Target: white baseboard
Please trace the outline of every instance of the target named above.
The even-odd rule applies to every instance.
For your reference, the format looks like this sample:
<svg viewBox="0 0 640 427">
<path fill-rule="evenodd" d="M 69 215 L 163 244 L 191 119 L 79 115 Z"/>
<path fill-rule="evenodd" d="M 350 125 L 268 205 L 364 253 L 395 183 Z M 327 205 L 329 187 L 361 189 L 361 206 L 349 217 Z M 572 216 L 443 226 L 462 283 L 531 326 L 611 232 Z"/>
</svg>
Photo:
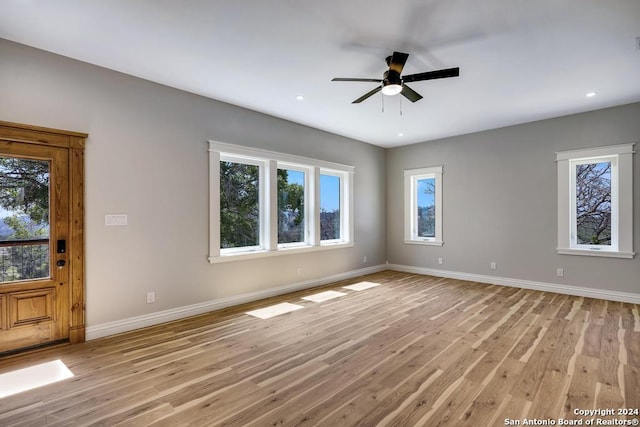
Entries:
<svg viewBox="0 0 640 427">
<path fill-rule="evenodd" d="M 539 282 L 526 280 L 483 275 L 435 269 L 393 264 L 386 265 L 390 270 L 455 279 L 513 287 L 564 294 L 637 304 L 640 304 L 640 294 L 613 291 L 550 283 Z"/>
<path fill-rule="evenodd" d="M 320 286 L 334 282 L 387 270 L 387 265 L 379 265 L 346 272 L 320 278 L 255 292 L 223 298 L 196 304 L 166 310 L 91 326 L 86 327 L 86 340 L 91 340 L 155 325 L 205 313 L 241 304 L 288 293 Z"/>
<path fill-rule="evenodd" d="M 386 270 L 390 270 L 491 284 L 564 294 L 609 300 L 640 304 L 640 294 L 622 292 L 524 280 L 451 271 L 394 264 L 386 264 L 355 270 L 275 288 L 234 296 L 176 308 L 87 327 L 86 332 L 86 339 L 91 340 L 201 314 L 249 302 L 311 288 L 356 277 Z"/>
</svg>

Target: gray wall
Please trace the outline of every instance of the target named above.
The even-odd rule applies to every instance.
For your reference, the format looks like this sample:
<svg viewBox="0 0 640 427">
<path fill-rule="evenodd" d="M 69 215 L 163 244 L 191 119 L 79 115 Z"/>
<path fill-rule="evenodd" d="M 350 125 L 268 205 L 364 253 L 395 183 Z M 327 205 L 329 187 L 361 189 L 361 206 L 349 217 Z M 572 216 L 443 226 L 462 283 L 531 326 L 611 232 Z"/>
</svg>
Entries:
<svg viewBox="0 0 640 427">
<path fill-rule="evenodd" d="M 640 142 L 640 103 L 618 107 L 401 147 L 387 150 L 387 250 L 389 262 L 395 264 L 517 279 L 634 293 L 640 293 L 640 255 L 631 260 L 556 254 L 557 228 L 557 192 L 555 152 L 566 150 L 636 142 Z M 443 247 L 408 245 L 403 243 L 403 169 L 444 165 L 443 186 Z M 638 154 L 635 154 L 634 181 L 634 251 L 639 252 L 640 236 L 640 173 Z M 556 268 L 564 268 L 565 277 L 556 277 Z M 491 261 L 497 262 L 497 271 L 490 270 Z M 443 265 L 436 263 L 439 257 L 443 258 Z"/>
<path fill-rule="evenodd" d="M 86 151 L 86 185 L 87 325 L 91 326 L 149 313 L 292 284 L 381 264 L 386 261 L 385 210 L 385 150 L 380 148 L 174 89 L 6 41 L 0 39 L 0 120 L 85 132 L 89 133 Z M 210 265 L 208 261 L 208 139 L 348 164 L 355 166 L 355 248 L 332 250 Z M 104 213 L 129 213 L 129 227 L 104 227 Z M 156 290 L 157 303 L 145 304 L 148 290 Z"/>
<path fill-rule="evenodd" d="M 626 106 L 387 150 L 51 54 L 0 39 L 0 119 L 90 133 L 86 154 L 87 325 L 92 326 L 164 310 L 278 287 L 385 263 L 387 256 L 391 263 L 413 266 L 638 293 L 640 256 L 632 260 L 556 255 L 556 210 L 555 151 L 639 141 L 640 131 L 640 103 Z M 355 165 L 356 247 L 212 265 L 207 262 L 208 232 L 207 143 L 209 139 Z M 444 164 L 444 247 L 405 246 L 402 233 L 403 211 L 402 170 L 430 166 Z M 104 227 L 104 213 L 129 213 L 129 227 Z M 634 167 L 635 219 L 640 213 L 640 168 Z M 157 291 L 157 302 L 148 306 L 144 296 L 149 289 Z M 636 220 L 634 249 L 638 251 L 640 228 Z M 565 278 L 554 277 L 557 266 L 565 268 Z M 498 262 L 498 271 L 489 270 L 490 261 Z M 437 265 L 437 257 L 444 257 L 444 265 Z"/>
</svg>

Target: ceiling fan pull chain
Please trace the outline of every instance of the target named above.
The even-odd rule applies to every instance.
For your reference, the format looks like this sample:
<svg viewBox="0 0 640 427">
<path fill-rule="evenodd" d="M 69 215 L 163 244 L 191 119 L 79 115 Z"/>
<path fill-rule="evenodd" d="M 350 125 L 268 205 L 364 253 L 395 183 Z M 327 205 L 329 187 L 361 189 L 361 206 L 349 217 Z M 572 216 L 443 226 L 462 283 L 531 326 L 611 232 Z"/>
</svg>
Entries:
<svg viewBox="0 0 640 427">
<path fill-rule="evenodd" d="M 400 102 L 399 111 L 401 117 L 403 114 L 403 112 L 402 108 L 403 102 L 402 97 L 398 98 L 400 99 Z"/>
<path fill-rule="evenodd" d="M 381 97 L 381 110 L 383 114 L 384 112 L 384 97 L 385 99 L 384 95 L 382 96 Z"/>
</svg>

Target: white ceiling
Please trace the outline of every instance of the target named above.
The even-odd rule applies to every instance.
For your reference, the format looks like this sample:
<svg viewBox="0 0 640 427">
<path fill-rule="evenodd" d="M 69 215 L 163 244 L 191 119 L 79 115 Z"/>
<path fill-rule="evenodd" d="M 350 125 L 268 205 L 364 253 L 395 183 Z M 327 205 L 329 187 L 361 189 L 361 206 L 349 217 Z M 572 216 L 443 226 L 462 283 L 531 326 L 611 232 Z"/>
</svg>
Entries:
<svg viewBox="0 0 640 427">
<path fill-rule="evenodd" d="M 1 0 L 0 5 L 0 37 L 34 47 L 384 147 L 390 147 L 640 101 L 640 54 L 636 38 L 640 36 L 640 0 L 270 0 Z M 383 59 L 395 50 L 410 53 L 403 75 L 459 66 L 461 77 L 412 83 L 411 87 L 425 97 L 414 104 L 398 96 L 384 98 L 384 113 L 380 93 L 357 105 L 350 102 L 375 87 L 375 83 L 331 82 L 332 77 L 380 78 L 387 67 Z M 584 96 L 591 91 L 599 93 L 593 98 Z"/>
</svg>

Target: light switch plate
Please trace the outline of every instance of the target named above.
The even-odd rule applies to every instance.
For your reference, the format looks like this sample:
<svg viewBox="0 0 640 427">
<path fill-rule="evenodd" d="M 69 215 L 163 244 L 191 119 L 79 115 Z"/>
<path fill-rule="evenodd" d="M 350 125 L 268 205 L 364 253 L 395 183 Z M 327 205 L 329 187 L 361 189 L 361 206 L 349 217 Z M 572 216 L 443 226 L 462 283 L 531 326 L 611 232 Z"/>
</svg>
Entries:
<svg viewBox="0 0 640 427">
<path fill-rule="evenodd" d="M 105 217 L 105 225 L 108 226 L 124 226 L 128 225 L 128 218 L 127 214 L 106 214 Z"/>
</svg>

